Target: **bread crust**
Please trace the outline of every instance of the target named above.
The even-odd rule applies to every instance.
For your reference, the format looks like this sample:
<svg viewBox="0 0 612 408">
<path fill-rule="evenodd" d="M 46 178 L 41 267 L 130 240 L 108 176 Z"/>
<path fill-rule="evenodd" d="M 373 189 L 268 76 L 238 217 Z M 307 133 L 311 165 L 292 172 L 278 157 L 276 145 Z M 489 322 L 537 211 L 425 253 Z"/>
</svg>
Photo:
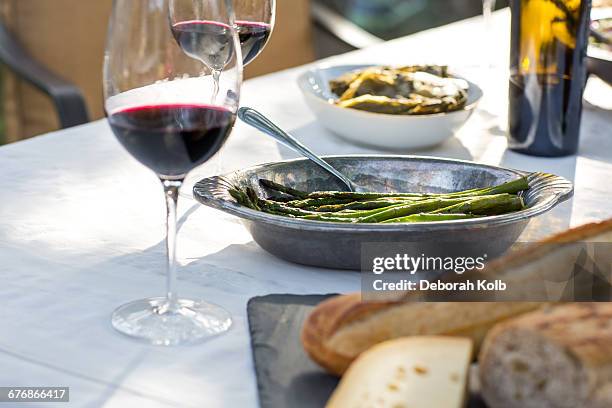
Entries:
<svg viewBox="0 0 612 408">
<path fill-rule="evenodd" d="M 301 338 L 304 349 L 314 361 L 331 373 L 339 375 L 344 373 L 353 359 L 325 345 L 326 339 L 330 338 L 341 326 L 373 314 L 377 311 L 391 306 L 399 302 L 384 302 L 370 303 L 362 302 L 360 292 L 346 295 L 336 296 L 319 304 L 308 317 L 302 329 Z"/>
<path fill-rule="evenodd" d="M 425 324 L 423 328 L 414 327 L 414 334 L 427 335 L 459 335 L 471 337 L 475 342 L 477 347 L 487 331 L 494 324 L 500 321 L 538 308 L 541 304 L 531 302 L 503 303 L 408 303 L 414 294 L 407 294 L 398 301 L 374 302 L 362 302 L 360 292 L 331 298 L 319 304 L 307 318 L 302 329 L 301 338 L 305 350 L 312 359 L 328 371 L 336 375 L 342 375 L 359 353 L 378 342 L 394 338 L 398 331 L 393 329 L 393 321 L 390 316 L 414 313 L 455 313 L 456 307 L 467 308 L 463 313 L 471 317 L 463 319 L 462 325 L 450 324 L 446 327 L 444 321 L 431 325 Z M 612 232 L 612 220 L 585 225 L 559 234 L 505 256 L 487 265 L 487 271 L 499 272 L 528 264 L 531 260 L 540 258 L 544 251 L 548 252 L 551 247 L 550 243 L 562 243 L 586 240 Z M 382 323 L 378 320 L 387 315 L 388 319 Z M 412 335 L 404 331 L 399 336 Z M 424 305 L 428 305 L 430 310 L 425 310 Z M 446 308 L 436 307 L 445 304 Z M 339 341 L 338 337 L 343 337 L 343 341 Z"/>
<path fill-rule="evenodd" d="M 599 237 L 604 242 L 612 242 L 612 218 L 604 221 L 586 224 L 565 231 L 524 247 L 515 254 L 506 255 L 487 264 L 487 272 L 495 273 L 499 270 L 515 266 L 540 257 L 553 250 L 555 247 L 549 244 L 559 244 L 586 241 Z"/>
<path fill-rule="evenodd" d="M 480 353 L 480 371 L 482 394 L 489 405 L 494 408 L 556 407 L 560 405 L 585 408 L 602 408 L 612 406 L 612 303 L 575 303 L 552 307 L 525 314 L 499 324 L 489 332 Z M 552 367 L 559 367 L 562 359 L 572 363 L 564 366 L 564 375 L 545 376 L 540 373 L 550 373 Z M 553 400 L 557 395 L 550 390 L 552 382 L 557 389 L 567 390 L 568 396 L 560 397 L 561 402 Z M 540 354 L 543 347 L 551 351 L 546 357 L 529 359 L 530 355 Z M 531 382 L 545 384 L 531 389 Z M 506 384 L 500 383 L 499 378 L 502 371 Z M 521 370 L 514 370 L 518 360 Z M 526 401 L 522 395 L 530 395 Z"/>
<path fill-rule="evenodd" d="M 486 302 L 474 303 L 444 303 L 438 302 L 424 303 L 400 301 L 386 302 L 362 302 L 359 293 L 333 297 L 319 304 L 307 319 L 302 329 L 301 338 L 305 350 L 312 359 L 332 374 L 341 376 L 360 353 L 383 341 L 411 335 L 440 335 L 470 337 L 478 348 L 488 330 L 499 321 L 537 308 L 541 304 L 532 302 L 516 303 L 490 303 Z M 398 323 L 397 315 L 403 319 L 414 320 L 410 325 L 394 329 L 393 323 Z M 435 314 L 438 318 L 426 318 L 427 314 Z"/>
</svg>

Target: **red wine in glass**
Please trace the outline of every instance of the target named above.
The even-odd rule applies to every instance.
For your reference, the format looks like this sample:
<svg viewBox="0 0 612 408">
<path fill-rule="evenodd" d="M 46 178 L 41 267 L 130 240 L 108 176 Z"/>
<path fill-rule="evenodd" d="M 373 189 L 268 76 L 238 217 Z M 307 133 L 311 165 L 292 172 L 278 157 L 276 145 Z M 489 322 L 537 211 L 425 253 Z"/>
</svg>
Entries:
<svg viewBox="0 0 612 408">
<path fill-rule="evenodd" d="M 231 34 L 227 25 L 219 22 L 200 20 L 190 20 L 176 23 L 172 25 L 172 32 L 177 42 L 184 52 L 193 58 L 200 60 L 212 70 L 219 70 L 226 64 L 232 51 L 231 46 Z M 242 21 L 237 21 L 236 26 L 241 46 L 244 65 L 248 64 L 261 52 L 268 40 L 271 33 L 271 25 L 266 23 Z"/>
<path fill-rule="evenodd" d="M 245 66 L 255 59 L 264 48 L 271 34 L 271 25 L 266 23 L 243 21 L 236 21 L 236 26 L 242 51 L 243 63 Z"/>
<path fill-rule="evenodd" d="M 235 114 L 224 107 L 201 104 L 164 104 L 160 105 L 144 105 L 117 110 L 108 114 L 109 124 L 120 143 L 140 162 L 160 175 L 172 178 L 184 177 L 190 170 L 210 159 L 222 146 L 229 135 L 235 121 Z"/>
</svg>

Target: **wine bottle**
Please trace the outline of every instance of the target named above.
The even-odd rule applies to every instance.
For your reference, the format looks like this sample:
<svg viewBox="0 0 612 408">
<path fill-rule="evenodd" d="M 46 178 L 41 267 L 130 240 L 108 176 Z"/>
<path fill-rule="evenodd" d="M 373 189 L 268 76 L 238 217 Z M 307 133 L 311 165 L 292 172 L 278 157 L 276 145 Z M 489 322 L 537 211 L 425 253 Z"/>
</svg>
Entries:
<svg viewBox="0 0 612 408">
<path fill-rule="evenodd" d="M 508 131 L 509 149 L 523 153 L 540 156 L 562 156 L 575 154 L 578 148 L 579 132 L 582 109 L 582 97 L 586 80 L 585 54 L 588 43 L 588 31 L 591 0 L 511 0 L 512 20 L 509 93 L 509 124 Z"/>
</svg>

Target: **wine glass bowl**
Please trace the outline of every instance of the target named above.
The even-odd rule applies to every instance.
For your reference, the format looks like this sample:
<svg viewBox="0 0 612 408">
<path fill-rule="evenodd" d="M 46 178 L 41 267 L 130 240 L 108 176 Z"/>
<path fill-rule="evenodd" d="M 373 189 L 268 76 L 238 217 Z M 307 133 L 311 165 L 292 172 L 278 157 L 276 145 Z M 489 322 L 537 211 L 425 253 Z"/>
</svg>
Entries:
<svg viewBox="0 0 612 408">
<path fill-rule="evenodd" d="M 217 71 L 225 64 L 225 57 L 229 54 L 231 42 L 227 34 L 229 26 L 225 23 L 214 19 L 217 6 L 215 2 L 196 1 L 196 6 L 193 5 L 193 0 L 170 0 L 170 22 L 173 34 L 183 49 L 195 58 L 203 58 L 203 62 L 210 68 Z M 233 25 L 238 34 L 243 60 L 243 65 L 247 65 L 255 59 L 265 47 L 271 35 L 275 18 L 275 0 L 235 0 L 233 4 L 236 17 Z"/>
<path fill-rule="evenodd" d="M 167 207 L 167 296 L 140 300 L 119 307 L 112 315 L 112 325 L 121 333 L 158 345 L 173 345 L 199 341 L 226 331 L 231 325 L 230 315 L 221 307 L 199 300 L 181 299 L 177 296 L 175 258 L 176 224 L 176 209 L 179 189 L 188 172 L 207 161 L 221 149 L 234 125 L 242 80 L 242 60 L 230 0 L 185 1 L 181 0 L 115 0 L 108 35 L 104 67 L 105 108 L 110 126 L 117 139 L 135 159 L 156 173 L 163 185 Z M 200 30 L 184 30 L 168 24 L 177 10 L 188 15 L 205 15 L 208 20 L 217 22 L 223 30 L 213 33 Z"/>
<path fill-rule="evenodd" d="M 235 51 L 233 40 L 234 30 L 230 29 L 234 23 L 234 19 L 218 18 L 228 12 L 222 1 L 169 0 L 169 20 L 172 34 L 181 49 L 188 55 L 206 65 L 214 74 L 222 71 Z"/>
<path fill-rule="evenodd" d="M 243 61 L 243 65 L 247 65 L 253 61 L 263 50 L 267 44 L 272 33 L 275 21 L 275 14 L 276 0 L 234 0 L 233 4 L 236 18 L 235 27 L 238 33 L 242 51 Z"/>
</svg>

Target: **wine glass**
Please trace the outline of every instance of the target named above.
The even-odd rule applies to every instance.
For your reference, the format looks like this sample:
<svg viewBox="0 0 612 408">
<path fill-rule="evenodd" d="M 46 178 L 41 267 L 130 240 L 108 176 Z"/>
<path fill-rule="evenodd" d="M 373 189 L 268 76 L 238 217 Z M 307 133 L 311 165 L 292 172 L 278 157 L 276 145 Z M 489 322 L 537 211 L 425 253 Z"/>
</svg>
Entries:
<svg viewBox="0 0 612 408">
<path fill-rule="evenodd" d="M 176 39 L 185 50 L 191 55 L 202 60 L 213 72 L 217 72 L 225 63 L 228 48 L 225 41 L 227 37 L 223 32 L 228 28 L 226 23 L 215 18 L 217 14 L 217 1 L 210 2 L 202 0 L 170 0 L 169 7 L 171 28 Z M 241 46 L 244 66 L 256 58 L 265 47 L 271 35 L 275 16 L 275 0 L 233 0 L 233 6 L 236 17 L 234 24 Z"/>
<path fill-rule="evenodd" d="M 493 30 L 493 21 L 492 14 L 495 9 L 496 0 L 483 0 L 483 20 L 485 36 L 486 46 L 487 50 L 485 58 L 485 69 L 490 69 L 494 66 L 495 44 L 495 40 L 492 32 Z"/>
<path fill-rule="evenodd" d="M 231 326 L 231 317 L 225 310 L 216 305 L 202 301 L 178 298 L 176 287 L 175 249 L 176 233 L 176 211 L 179 189 L 188 172 L 211 158 L 224 144 L 234 125 L 242 80 L 242 60 L 237 33 L 233 27 L 233 16 L 230 0 L 183 1 L 185 5 L 196 9 L 205 8 L 224 30 L 181 35 L 174 34 L 168 25 L 170 0 L 115 0 L 109 29 L 104 68 L 105 107 L 109 123 L 118 140 L 132 156 L 157 174 L 163 186 L 167 207 L 167 296 L 139 300 L 124 305 L 115 310 L 112 316 L 112 325 L 121 333 L 158 345 L 174 345 L 202 340 L 224 332 Z"/>
<path fill-rule="evenodd" d="M 233 3 L 236 19 L 235 23 L 242 49 L 243 61 L 244 67 L 251 62 L 262 52 L 271 36 L 275 21 L 276 0 L 234 0 Z"/>
<path fill-rule="evenodd" d="M 482 45 L 485 52 L 482 52 L 482 59 L 479 63 L 477 68 L 480 72 L 481 80 L 481 85 L 484 90 L 484 95 L 481 101 L 480 108 L 492 114 L 497 115 L 496 108 L 501 105 L 496 102 L 499 93 L 497 87 L 498 81 L 496 69 L 496 57 L 498 56 L 497 49 L 496 40 L 498 40 L 494 35 L 493 18 L 492 12 L 495 10 L 496 0 L 483 0 L 483 29 L 482 36 L 484 44 Z M 492 117 L 490 126 L 497 126 L 496 117 Z"/>
<path fill-rule="evenodd" d="M 201 59 L 204 64 L 211 69 L 216 86 L 219 69 L 224 65 L 227 54 L 227 49 L 223 32 L 227 27 L 226 23 L 216 19 L 216 1 L 209 2 L 204 0 L 169 0 L 169 15 L 171 28 L 177 42 L 195 58 Z M 242 53 L 244 66 L 253 61 L 265 47 L 272 33 L 275 20 L 276 0 L 233 0 L 233 7 L 235 16 L 234 26 L 237 31 Z M 193 175 L 190 179 L 196 179 L 211 173 L 218 174 L 223 172 L 223 151 L 221 151 L 210 164 Z"/>
</svg>

